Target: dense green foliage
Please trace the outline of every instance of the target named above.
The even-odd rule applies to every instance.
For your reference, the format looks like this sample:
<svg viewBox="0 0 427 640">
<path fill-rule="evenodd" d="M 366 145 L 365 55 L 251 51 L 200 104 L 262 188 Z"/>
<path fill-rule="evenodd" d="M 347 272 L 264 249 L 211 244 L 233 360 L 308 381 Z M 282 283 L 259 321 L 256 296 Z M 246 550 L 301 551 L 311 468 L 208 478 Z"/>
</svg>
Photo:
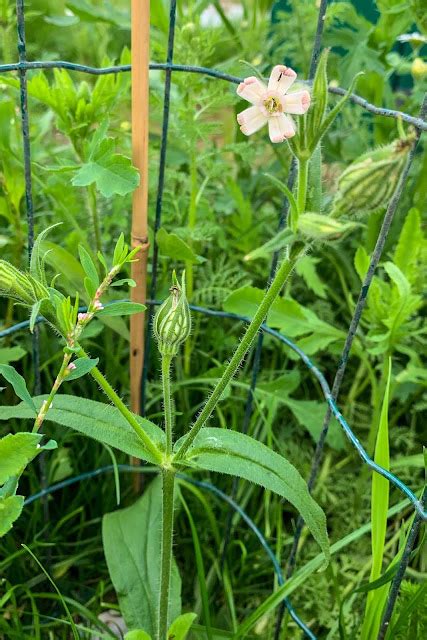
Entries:
<svg viewBox="0 0 427 640">
<path fill-rule="evenodd" d="M 273 252 L 289 245 L 290 235 L 276 233 L 291 156 L 289 145 L 271 145 L 265 133 L 244 140 L 234 119 L 241 108 L 232 85 L 196 74 L 173 73 L 162 227 L 157 235 L 160 252 L 158 299 L 166 298 L 172 268 L 186 272 L 187 296 L 194 303 L 252 317 L 262 298 Z M 58 224 L 40 242 L 46 264 L 33 264 L 35 277 L 46 270 L 58 290 L 87 304 L 99 283 L 95 262 L 99 250 L 115 265 L 114 242 L 121 232 L 130 236 L 131 194 L 140 178 L 130 162 L 130 76 L 126 73 L 96 77 L 59 70 L 30 72 L 28 82 L 36 231 Z M 311 251 L 301 258 L 266 321 L 296 342 L 332 382 L 364 274 L 402 161 L 390 151 L 413 134 L 408 126 L 391 118 L 373 116 L 347 102 L 310 163 L 308 198 L 311 215 L 345 212 L 345 222 L 334 216 Z M 390 445 L 389 465 L 416 493 L 423 487 L 425 427 L 420 412 L 425 409 L 427 375 L 421 364 L 426 332 L 422 322 L 426 243 L 421 224 L 426 200 L 427 154 L 418 153 L 372 285 L 338 403 L 369 454 L 388 463 L 381 441 Z M 105 609 L 118 608 L 116 593 L 124 590 L 110 579 L 102 544 L 102 516 L 116 510 L 117 474 L 106 474 L 65 489 L 31 505 L 1 542 L 0 638 L 20 639 L 73 638 L 67 606 L 84 638 L 112 635 L 96 618 Z M 371 523 L 371 476 L 334 421 L 331 427 L 313 502 L 307 496 L 305 517 L 314 537 L 303 534 L 298 567 L 309 569 L 290 596 L 294 607 L 319 638 L 357 638 L 375 596 L 357 588 L 385 573 L 400 552 L 412 513 L 406 504 L 386 520 L 387 509 L 402 498 L 392 486 L 386 503 L 381 487 L 372 487 L 372 550 L 369 528 L 333 555 L 324 573 L 318 543 L 326 550 L 323 530 L 310 525 L 309 510 L 324 509 L 331 544 Z M 208 444 L 201 438 L 193 452 L 205 476 L 229 493 L 234 479 L 212 473 L 237 474 L 269 489 L 240 480 L 236 498 L 286 563 L 297 517 L 292 494 L 306 491 L 299 474 L 306 479 L 327 406 L 310 373 L 288 348 L 266 335 L 248 435 L 259 441 L 259 456 L 270 482 L 254 476 L 241 433 L 223 432 L 225 452 L 212 463 Z M 251 633 L 253 637 L 273 638 L 275 610 L 267 600 L 276 586 L 268 558 L 246 525 L 237 516 L 222 575 L 220 564 L 227 505 L 181 481 L 176 516 L 176 562 L 181 571 L 183 607 L 198 614 L 195 638 L 227 638 L 259 607 L 266 605 Z M 376 1 L 377 22 L 360 15 L 350 2 L 338 1 L 329 5 L 323 43 L 332 48 L 328 60 L 328 80 L 347 89 L 359 71 L 357 92 L 371 102 L 417 115 L 427 79 L 419 70 L 421 42 L 399 43 L 398 37 L 412 30 L 427 34 L 420 2 Z M 251 65 L 264 76 L 282 59 L 306 78 L 317 17 L 315 1 L 290 0 L 271 24 L 271 0 L 244 1 L 244 18 L 239 25 L 225 20 L 215 27 L 202 26 L 200 16 L 208 1 L 179 0 L 174 61 L 212 67 L 243 77 L 252 74 Z M 94 379 L 74 376 L 54 403 L 45 430 L 59 445 L 28 466 L 21 481 L 23 495 L 37 493 L 43 473 L 48 484 L 116 462 L 128 463 L 128 454 L 154 462 L 116 409 L 108 425 L 103 421 L 102 396 Z M 33 0 L 27 4 L 28 59 L 69 60 L 95 66 L 130 63 L 130 19 L 128 2 Z M 191 335 L 177 361 L 173 385 L 177 436 L 183 434 L 221 374 L 242 330 L 238 322 L 193 314 Z M 22 270 L 27 268 L 25 200 L 17 75 L 0 73 L 0 256 Z M 28 389 L 34 389 L 30 334 L 26 329 L 0 341 L 0 372 L 7 381 L 1 397 L 1 435 L 14 432 L 0 441 L 0 458 L 35 412 Z M 129 396 L 129 333 L 125 306 L 113 306 L 84 329 L 82 340 L 89 355 L 79 375 L 89 372 L 99 361 L 110 384 L 127 401 Z M 426 558 L 416 553 L 391 625 L 395 640 L 422 637 L 426 627 L 425 598 Z M 249 356 L 223 397 L 203 438 L 221 440 L 218 426 L 241 431 L 253 360 Z M 150 222 L 154 217 L 161 133 L 163 72 L 150 74 Z M 120 527 L 120 519 L 143 516 L 155 526 L 156 479 L 137 503 L 131 474 L 120 476 L 121 510 L 104 520 L 104 529 Z M 165 436 L 154 423 L 161 421 L 162 396 L 159 355 L 153 350 L 147 394 L 147 420 L 138 419 L 158 444 Z M 59 338 L 45 325 L 40 327 L 42 393 L 50 391 L 62 359 Z M 0 0 L 0 63 L 16 60 L 16 24 L 13 3 Z M 168 23 L 167 2 L 152 1 L 151 58 L 165 60 Z M 0 330 L 42 311 L 31 298 L 32 310 L 0 298 Z M 33 434 L 25 446 L 26 458 L 0 463 L 0 485 L 37 455 L 38 436 Z M 8 529 L 23 508 L 22 501 L 1 495 L 0 506 Z M 286 457 L 296 482 L 285 488 L 274 456 L 261 442 Z M 127 264 L 121 279 L 105 298 L 110 301 L 129 297 Z M 26 543 L 56 584 L 57 592 L 21 543 Z M 320 226 L 318 217 L 303 218 L 307 235 Z M 301 637 L 290 620 L 281 639 Z M 77 417 L 71 393 L 87 399 Z M 155 547 L 150 531 L 143 530 L 140 540 Z M 361 171 L 367 157 L 377 168 Z M 28 383 L 10 371 L 12 363 Z M 356 189 L 347 179 L 358 175 Z M 338 101 L 329 95 L 329 109 Z M 44 398 L 33 398 L 38 409 Z"/>
</svg>

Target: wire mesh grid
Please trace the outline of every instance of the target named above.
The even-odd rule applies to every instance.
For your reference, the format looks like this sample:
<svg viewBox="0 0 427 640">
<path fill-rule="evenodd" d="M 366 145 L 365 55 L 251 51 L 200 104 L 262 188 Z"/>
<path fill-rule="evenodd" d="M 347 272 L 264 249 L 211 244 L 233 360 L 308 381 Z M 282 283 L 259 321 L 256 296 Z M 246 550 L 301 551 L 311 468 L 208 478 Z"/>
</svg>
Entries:
<svg viewBox="0 0 427 640">
<path fill-rule="evenodd" d="M 313 457 L 308 483 L 311 492 L 315 484 L 332 415 L 337 420 L 352 445 L 358 452 L 364 464 L 384 477 L 405 495 L 415 513 L 398 570 L 392 581 L 378 636 L 379 640 L 385 637 L 403 577 L 422 522 L 427 519 L 427 491 L 420 498 L 399 478 L 373 461 L 361 444 L 337 406 L 337 400 L 354 340 L 366 302 L 371 283 L 382 254 L 389 230 L 403 193 L 422 132 L 427 130 L 427 99 L 425 95 L 418 118 L 399 111 L 376 106 L 356 94 L 351 94 L 350 101 L 374 115 L 399 119 L 413 126 L 416 133 L 404 170 L 388 204 L 387 208 L 353 314 L 331 389 L 322 373 L 302 350 L 287 337 L 264 324 L 253 351 L 250 384 L 242 424 L 242 431 L 247 432 L 253 409 L 253 400 L 261 364 L 261 355 L 265 332 L 271 335 L 295 352 L 320 385 L 327 407 L 322 429 Z M 113 74 L 131 72 L 131 65 L 117 65 L 99 68 L 66 61 L 27 61 L 26 49 L 24 0 L 16 0 L 18 62 L 0 65 L 0 73 L 18 72 L 20 88 L 20 108 L 24 165 L 25 197 L 28 228 L 28 252 L 30 257 L 35 237 L 27 83 L 27 73 L 33 70 L 61 68 L 93 75 Z M 173 63 L 177 0 L 170 0 L 169 29 L 166 63 L 150 63 L 150 69 L 165 71 L 162 132 L 154 226 L 155 233 L 161 226 L 167 152 L 172 72 L 194 73 L 235 84 L 241 83 L 241 78 L 209 68 Z M 271 559 L 279 584 L 283 584 L 282 570 L 267 542 L 255 525 L 235 501 L 238 480 L 234 480 L 231 498 L 212 485 L 182 476 L 185 480 L 195 483 L 220 497 L 249 524 Z M 328 0 L 321 0 L 311 59 L 308 83 L 314 78 L 319 58 Z M 278 610 L 274 639 L 279 640 L 285 608 L 306 637 L 316 638 L 295 612 L 288 598 L 285 598 Z M 154 238 L 148 320 L 150 326 L 156 301 L 159 251 Z M 151 332 L 148 328 L 146 332 L 145 354 L 141 387 L 141 405 L 144 410 L 150 359 Z M 295 569 L 298 547 L 304 520 L 298 518 L 292 548 L 287 563 L 286 578 L 290 578 Z M 35 393 L 40 393 L 40 357 L 39 336 L 37 327 L 33 334 L 32 358 L 35 375 Z M 96 470 L 50 487 L 45 487 L 33 500 L 68 485 L 111 469 Z M 247 323 L 249 319 L 235 314 L 190 305 L 193 311 L 215 317 L 230 318 Z M 30 322 L 24 321 L 0 331 L 0 339 L 26 328 Z M 279 231 L 286 224 L 288 205 L 286 200 L 279 214 L 278 225 Z M 292 161 L 287 186 L 292 190 L 296 175 L 296 162 Z M 232 519 L 228 517 L 223 557 L 231 534 Z M 276 269 L 279 253 L 274 253 L 270 270 L 270 281 Z M 345 95 L 346 91 L 339 87 L 329 87 L 328 92 L 337 95 Z M 36 326 L 45 319 L 39 317 Z M 124 464 L 122 471 L 128 470 Z"/>
</svg>

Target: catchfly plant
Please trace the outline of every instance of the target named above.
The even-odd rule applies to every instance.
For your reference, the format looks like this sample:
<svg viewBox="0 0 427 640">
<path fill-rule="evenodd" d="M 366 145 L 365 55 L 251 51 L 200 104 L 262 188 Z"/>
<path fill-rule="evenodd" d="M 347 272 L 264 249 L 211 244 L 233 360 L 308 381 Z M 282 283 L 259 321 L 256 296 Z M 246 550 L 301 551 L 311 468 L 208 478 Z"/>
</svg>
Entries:
<svg viewBox="0 0 427 640">
<path fill-rule="evenodd" d="M 243 134 L 251 135 L 268 123 L 270 140 L 274 143 L 279 143 L 294 136 L 296 132 L 296 124 L 290 115 L 303 115 L 309 108 L 311 99 L 309 91 L 305 90 L 287 93 L 297 78 L 296 72 L 292 69 L 283 65 L 276 65 L 272 70 L 267 86 L 254 76 L 246 78 L 237 88 L 237 94 L 253 105 L 238 114 L 237 119 Z"/>
</svg>

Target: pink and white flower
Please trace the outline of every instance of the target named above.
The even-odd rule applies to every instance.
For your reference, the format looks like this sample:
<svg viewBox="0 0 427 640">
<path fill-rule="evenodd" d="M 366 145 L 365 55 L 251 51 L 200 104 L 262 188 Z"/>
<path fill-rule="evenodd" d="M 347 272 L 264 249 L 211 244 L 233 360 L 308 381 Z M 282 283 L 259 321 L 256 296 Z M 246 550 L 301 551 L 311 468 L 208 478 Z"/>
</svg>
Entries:
<svg viewBox="0 0 427 640">
<path fill-rule="evenodd" d="M 287 93 L 297 77 L 296 73 L 290 68 L 283 65 L 276 65 L 272 70 L 267 86 L 254 76 L 246 78 L 237 88 L 237 94 L 253 105 L 238 114 L 237 119 L 243 134 L 251 135 L 268 123 L 270 140 L 274 143 L 279 143 L 294 136 L 296 132 L 296 125 L 290 115 L 303 115 L 308 109 L 310 105 L 310 93 L 306 90 L 298 91 L 291 93 Z"/>
</svg>

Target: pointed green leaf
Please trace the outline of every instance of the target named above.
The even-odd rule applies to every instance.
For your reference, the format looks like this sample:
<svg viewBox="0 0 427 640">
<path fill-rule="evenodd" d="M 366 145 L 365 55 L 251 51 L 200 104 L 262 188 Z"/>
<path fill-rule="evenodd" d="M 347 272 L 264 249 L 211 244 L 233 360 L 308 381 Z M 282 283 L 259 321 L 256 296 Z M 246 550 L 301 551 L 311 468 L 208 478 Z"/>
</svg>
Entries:
<svg viewBox="0 0 427 640">
<path fill-rule="evenodd" d="M 208 470 L 240 477 L 257 484 L 276 493 L 290 502 L 299 512 L 324 553 L 326 565 L 329 560 L 329 545 L 326 527 L 326 518 L 324 512 L 311 496 L 305 482 L 295 467 L 285 458 L 271 450 L 260 442 L 244 434 L 224 429 L 204 427 L 199 433 L 183 459 L 183 463 L 194 468 Z M 179 449 L 181 442 L 175 444 L 175 450 Z"/>
<path fill-rule="evenodd" d="M 22 511 L 24 504 L 24 498 L 21 496 L 10 496 L 5 498 L 0 497 L 0 537 L 4 535 L 12 528 L 13 524 L 19 517 Z"/>
<path fill-rule="evenodd" d="M 136 313 L 140 313 L 146 310 L 146 306 L 140 303 L 137 303 L 124 301 L 122 302 L 115 302 L 107 305 L 95 315 L 98 317 L 113 316 L 125 316 L 132 315 Z"/>
<path fill-rule="evenodd" d="M 37 413 L 36 408 L 27 388 L 26 383 L 24 379 L 12 366 L 8 365 L 0 365 L 0 372 L 3 376 L 12 386 L 17 396 L 27 404 L 31 409 L 33 418 Z"/>
<path fill-rule="evenodd" d="M 83 268 L 87 276 L 95 289 L 99 286 L 99 276 L 95 265 L 90 255 L 83 246 L 84 245 L 79 245 L 78 249 L 80 261 Z"/>
<path fill-rule="evenodd" d="M 188 633 L 190 630 L 193 623 L 197 617 L 197 614 L 193 613 L 187 613 L 181 615 L 173 622 L 168 631 L 168 638 L 175 640 L 186 640 Z"/>
<path fill-rule="evenodd" d="M 161 255 L 171 258 L 178 261 L 188 261 L 192 263 L 199 263 L 204 260 L 198 256 L 186 242 L 174 233 L 169 233 L 162 227 L 157 233 L 156 238 Z"/>
<path fill-rule="evenodd" d="M 95 367 L 96 367 L 99 361 L 99 358 L 94 359 L 86 358 L 79 358 L 73 362 L 75 368 L 69 373 L 65 379 L 65 381 L 70 381 L 75 380 L 85 375 L 91 371 Z"/>
<path fill-rule="evenodd" d="M 116 448 L 123 452 L 154 464 L 156 462 L 146 450 L 143 444 L 129 424 L 117 409 L 107 404 L 73 396 L 57 394 L 52 407 L 48 410 L 45 420 L 70 428 L 87 436 Z M 14 406 L 4 406 L 0 412 L 0 420 L 8 420 L 12 418 L 33 419 L 34 415 L 24 403 Z M 164 448 L 164 432 L 155 424 L 144 418 L 135 415 L 136 419 L 157 446 Z M 34 397 L 35 406 L 39 407 L 48 396 Z"/>
<path fill-rule="evenodd" d="M 31 311 L 29 327 L 31 333 L 33 333 L 36 321 L 40 313 L 40 308 L 43 301 L 42 300 L 38 300 L 32 307 Z"/>
</svg>

